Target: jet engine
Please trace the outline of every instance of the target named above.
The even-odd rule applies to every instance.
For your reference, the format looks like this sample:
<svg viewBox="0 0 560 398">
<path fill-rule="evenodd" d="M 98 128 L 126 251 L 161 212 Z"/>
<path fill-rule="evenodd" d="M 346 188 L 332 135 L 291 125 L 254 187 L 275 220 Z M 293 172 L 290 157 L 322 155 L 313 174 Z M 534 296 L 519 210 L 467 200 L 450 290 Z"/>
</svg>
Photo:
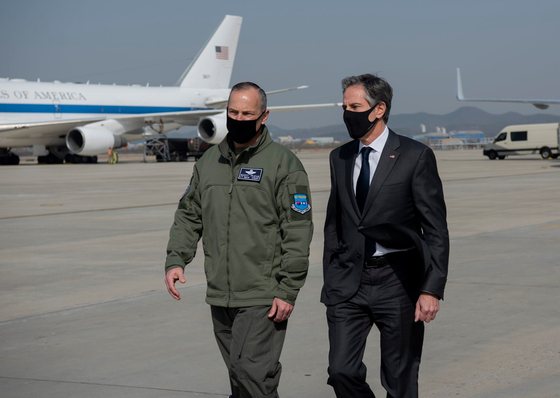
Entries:
<svg viewBox="0 0 560 398">
<path fill-rule="evenodd" d="M 114 134 L 114 132 L 106 128 L 99 123 L 94 123 L 83 126 L 80 126 L 73 129 L 66 135 L 66 144 L 71 153 L 86 156 L 93 156 L 99 154 L 104 153 L 109 149 L 115 149 L 123 147 L 127 145 L 127 142 L 125 138 Z"/>
<path fill-rule="evenodd" d="M 226 116 L 225 112 L 219 114 L 203 118 L 200 119 L 198 126 L 198 134 L 200 138 L 207 142 L 211 144 L 217 144 L 221 142 L 227 134 L 226 120 Z"/>
</svg>

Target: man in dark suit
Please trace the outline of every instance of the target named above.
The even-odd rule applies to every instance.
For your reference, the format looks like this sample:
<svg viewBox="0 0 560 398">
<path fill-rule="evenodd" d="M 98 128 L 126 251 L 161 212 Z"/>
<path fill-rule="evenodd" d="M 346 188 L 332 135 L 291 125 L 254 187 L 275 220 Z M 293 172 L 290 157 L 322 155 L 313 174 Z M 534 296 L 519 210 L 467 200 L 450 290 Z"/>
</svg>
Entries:
<svg viewBox="0 0 560 398">
<path fill-rule="evenodd" d="M 381 382 L 390 398 L 418 397 L 418 373 L 421 355 L 425 322 L 434 321 L 446 284 L 449 253 L 449 241 L 442 184 L 438 174 L 435 156 L 430 148 L 418 142 L 396 134 L 387 128 L 392 98 L 392 87 L 384 80 L 372 74 L 347 77 L 342 81 L 344 121 L 353 140 L 333 151 L 330 156 L 331 188 L 325 223 L 324 278 L 321 300 L 327 307 L 330 349 L 328 382 L 339 398 L 375 397 L 366 381 L 366 366 L 362 363 L 367 337 L 374 323 L 379 330 L 381 338 Z"/>
</svg>

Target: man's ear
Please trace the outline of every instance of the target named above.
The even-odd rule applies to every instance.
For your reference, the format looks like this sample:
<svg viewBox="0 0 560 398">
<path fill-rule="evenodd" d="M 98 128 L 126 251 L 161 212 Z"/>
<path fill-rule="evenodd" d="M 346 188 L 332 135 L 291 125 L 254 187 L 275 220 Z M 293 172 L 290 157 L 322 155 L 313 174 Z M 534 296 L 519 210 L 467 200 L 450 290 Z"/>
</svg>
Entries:
<svg viewBox="0 0 560 398">
<path fill-rule="evenodd" d="M 380 119 L 383 118 L 387 108 L 385 103 L 384 102 L 380 102 L 376 107 L 374 110 L 375 117 Z"/>
<path fill-rule="evenodd" d="M 270 113 L 268 109 L 265 112 L 264 117 L 262 121 L 262 124 L 265 124 L 268 118 L 269 114 Z"/>
</svg>

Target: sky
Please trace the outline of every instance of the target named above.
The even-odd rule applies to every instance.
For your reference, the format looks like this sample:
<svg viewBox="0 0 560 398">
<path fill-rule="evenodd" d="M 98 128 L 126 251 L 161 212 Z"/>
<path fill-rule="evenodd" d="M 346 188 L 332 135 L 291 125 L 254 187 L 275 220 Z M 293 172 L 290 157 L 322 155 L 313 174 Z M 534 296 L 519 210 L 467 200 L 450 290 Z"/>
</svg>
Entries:
<svg viewBox="0 0 560 398">
<path fill-rule="evenodd" d="M 173 85 L 227 14 L 243 16 L 243 24 L 231 84 L 250 79 L 268 91 L 307 84 L 309 89 L 270 96 L 268 105 L 282 105 L 336 102 L 343 100 L 339 81 L 346 76 L 364 73 L 375 73 L 388 80 L 395 90 L 391 114 L 424 112 L 445 115 L 464 105 L 472 105 L 491 113 L 518 112 L 524 114 L 549 113 L 560 116 L 560 105 L 541 111 L 531 105 L 513 104 L 461 103 L 456 100 L 456 68 L 460 66 L 465 96 L 481 98 L 505 98 L 560 99 L 560 53 L 558 49 L 560 1 L 477 0 L 463 1 L 318 1 L 233 1 L 125 0 L 69 1 L 0 0 L 0 77 L 100 83 Z M 286 129 L 320 127 L 342 123 L 342 109 L 332 109 L 271 114 L 268 124 Z"/>
</svg>

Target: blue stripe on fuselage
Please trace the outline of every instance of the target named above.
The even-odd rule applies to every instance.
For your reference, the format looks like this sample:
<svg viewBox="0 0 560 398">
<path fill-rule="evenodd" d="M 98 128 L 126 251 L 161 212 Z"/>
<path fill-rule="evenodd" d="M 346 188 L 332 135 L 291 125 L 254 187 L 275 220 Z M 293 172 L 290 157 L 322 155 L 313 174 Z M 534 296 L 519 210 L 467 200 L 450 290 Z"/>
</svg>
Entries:
<svg viewBox="0 0 560 398">
<path fill-rule="evenodd" d="M 119 106 L 111 105 L 107 106 L 101 105 L 82 105 L 54 104 L 0 104 L 0 113 L 52 113 L 101 114 L 105 113 L 112 114 L 133 114 L 156 113 L 179 112 L 188 111 L 205 110 L 210 108 L 182 107 L 169 107 L 147 106 Z"/>
</svg>

